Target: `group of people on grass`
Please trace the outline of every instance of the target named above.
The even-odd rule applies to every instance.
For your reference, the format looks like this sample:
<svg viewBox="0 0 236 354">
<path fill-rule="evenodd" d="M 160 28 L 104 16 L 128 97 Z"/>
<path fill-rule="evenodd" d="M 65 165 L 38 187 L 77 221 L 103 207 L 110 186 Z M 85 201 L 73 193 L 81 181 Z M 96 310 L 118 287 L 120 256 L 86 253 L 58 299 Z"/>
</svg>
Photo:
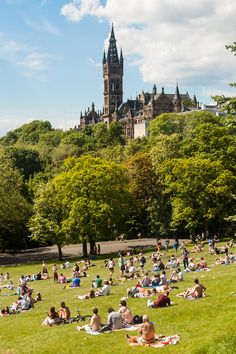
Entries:
<svg viewBox="0 0 236 354">
<path fill-rule="evenodd" d="M 149 299 L 147 303 L 147 307 L 156 308 L 165 307 L 173 305 L 170 296 L 171 284 L 184 281 L 184 271 L 195 271 L 207 269 L 207 263 L 202 256 L 197 260 L 189 257 L 189 252 L 184 243 L 178 244 L 176 239 L 172 247 L 177 251 L 180 250 L 178 258 L 175 253 L 169 257 L 166 263 L 163 263 L 160 242 L 156 251 L 151 255 L 149 265 L 146 257 L 141 253 L 137 256 L 133 256 L 126 260 L 121 252 L 118 258 L 118 266 L 120 273 L 122 279 L 138 279 L 137 284 L 133 287 L 127 290 L 127 297 L 145 297 L 156 296 L 156 299 Z M 140 336 L 131 336 L 127 335 L 127 341 L 131 343 L 150 343 L 155 340 L 155 329 L 153 324 L 149 320 L 148 315 L 134 316 L 132 311 L 127 305 L 126 298 L 122 298 L 117 311 L 112 307 L 108 307 L 107 323 L 102 323 L 98 308 L 94 306 L 92 315 L 88 325 L 79 327 L 80 330 L 103 332 L 121 329 L 134 324 L 138 323 L 137 318 L 141 322 L 139 330 Z M 10 307 L 6 307 L 1 310 L 1 316 L 6 316 L 12 313 L 16 313 L 27 310 L 34 307 L 35 302 L 40 301 L 41 297 L 39 292 L 34 299 L 32 295 L 32 290 L 28 287 L 27 282 L 38 279 L 32 279 L 32 276 L 21 276 L 16 287 L 19 297 Z M 103 281 L 99 274 L 91 282 L 91 290 L 87 293 L 83 295 L 76 295 L 76 299 L 81 300 L 110 295 L 111 289 L 113 282 L 112 277 L 114 273 L 116 265 L 114 259 L 111 258 L 103 263 L 108 270 L 110 279 Z M 74 264 L 70 278 L 66 277 L 62 272 L 58 277 L 58 267 L 55 263 L 52 267 L 53 281 L 60 284 L 75 288 L 80 287 L 81 277 L 87 276 L 86 271 L 92 266 L 90 261 L 86 261 L 80 269 L 78 263 Z M 65 302 L 61 302 L 60 308 L 57 312 L 53 305 L 42 324 L 52 327 L 55 324 L 64 323 L 70 320 L 71 316 L 70 309 L 66 306 Z M 193 287 L 188 288 L 183 292 L 177 295 L 178 297 L 195 299 L 204 297 L 206 287 L 195 277 Z M 227 264 L 236 262 L 236 256 L 231 252 L 229 255 L 228 247 L 233 247 L 232 241 L 220 249 L 225 252 L 222 257 L 217 257 L 214 264 Z M 46 265 L 43 263 L 41 274 L 43 279 L 48 279 L 49 277 Z M 202 252 L 203 246 L 194 247 L 193 253 Z M 164 244 L 165 251 L 169 250 L 170 243 L 166 240 Z M 69 261 L 62 269 L 69 269 L 71 266 Z M 4 279 L 4 275 L 0 273 L 0 284 Z M 14 291 L 14 284 L 8 284 L 10 289 L 10 285 Z M 70 281 L 73 285 L 67 285 Z M 7 285 L 0 285 L 0 288 Z M 181 269 L 182 264 L 184 269 Z"/>
</svg>

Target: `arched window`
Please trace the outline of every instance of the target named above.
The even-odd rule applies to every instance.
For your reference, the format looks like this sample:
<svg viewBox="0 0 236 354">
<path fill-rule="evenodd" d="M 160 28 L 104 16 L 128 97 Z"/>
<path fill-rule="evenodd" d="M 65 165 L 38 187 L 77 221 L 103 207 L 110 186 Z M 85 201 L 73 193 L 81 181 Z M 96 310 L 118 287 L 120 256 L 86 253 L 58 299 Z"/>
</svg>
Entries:
<svg viewBox="0 0 236 354">
<path fill-rule="evenodd" d="M 115 90 L 115 82 L 113 79 L 111 82 L 111 91 L 114 92 Z"/>
</svg>

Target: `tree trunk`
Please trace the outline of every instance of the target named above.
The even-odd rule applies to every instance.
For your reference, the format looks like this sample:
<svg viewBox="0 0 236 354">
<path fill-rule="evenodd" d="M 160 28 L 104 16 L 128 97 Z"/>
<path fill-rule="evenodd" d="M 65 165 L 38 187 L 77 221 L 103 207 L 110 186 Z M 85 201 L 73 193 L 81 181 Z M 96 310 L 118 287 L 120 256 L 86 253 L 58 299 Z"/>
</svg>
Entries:
<svg viewBox="0 0 236 354">
<path fill-rule="evenodd" d="M 84 240 L 82 243 L 82 248 L 83 258 L 87 258 L 88 257 L 87 246 L 87 242 Z"/>
<path fill-rule="evenodd" d="M 94 254 L 95 252 L 94 253 L 95 249 L 95 241 L 94 240 L 90 240 L 89 244 L 90 242 L 90 254 Z"/>
<path fill-rule="evenodd" d="M 196 237 L 195 230 L 191 230 L 190 236 L 191 234 L 191 239 L 192 243 L 195 243 L 196 241 Z"/>
<path fill-rule="evenodd" d="M 62 258 L 62 250 L 61 246 L 57 244 L 58 252 L 58 258 L 61 262 Z"/>
</svg>

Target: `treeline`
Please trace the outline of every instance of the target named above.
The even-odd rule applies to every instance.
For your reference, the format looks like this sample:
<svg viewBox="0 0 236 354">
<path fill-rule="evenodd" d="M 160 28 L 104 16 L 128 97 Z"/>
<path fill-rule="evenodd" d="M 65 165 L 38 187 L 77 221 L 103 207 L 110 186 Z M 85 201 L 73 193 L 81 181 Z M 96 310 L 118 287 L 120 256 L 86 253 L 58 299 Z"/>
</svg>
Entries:
<svg viewBox="0 0 236 354">
<path fill-rule="evenodd" d="M 56 244 L 61 256 L 61 246 L 73 242 L 83 242 L 85 254 L 87 241 L 92 245 L 97 241 L 113 239 L 124 233 L 133 238 L 139 233 L 155 237 L 193 236 L 203 232 L 223 235 L 231 231 L 230 217 L 235 216 L 236 174 L 236 118 L 234 114 L 223 117 L 197 111 L 183 114 L 162 114 L 152 121 L 150 125 L 148 138 L 126 141 L 122 135 L 122 129 L 119 123 L 112 123 L 108 129 L 103 123 L 88 127 L 83 131 L 64 131 L 52 128 L 50 122 L 34 121 L 6 134 L 0 141 L 0 250 L 15 249 L 41 244 Z"/>
</svg>

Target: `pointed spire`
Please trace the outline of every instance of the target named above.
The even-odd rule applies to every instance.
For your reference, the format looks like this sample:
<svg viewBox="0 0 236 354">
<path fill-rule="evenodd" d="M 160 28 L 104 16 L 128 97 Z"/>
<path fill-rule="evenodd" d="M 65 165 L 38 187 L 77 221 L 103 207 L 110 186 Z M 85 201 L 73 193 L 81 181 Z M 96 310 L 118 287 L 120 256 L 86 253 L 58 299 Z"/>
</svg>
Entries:
<svg viewBox="0 0 236 354">
<path fill-rule="evenodd" d="M 178 86 L 178 84 L 177 82 L 176 89 L 174 99 L 175 100 L 181 100 Z"/>
<path fill-rule="evenodd" d="M 92 112 L 96 111 L 95 110 L 95 106 L 93 101 L 92 103 Z"/>
<path fill-rule="evenodd" d="M 194 94 L 193 99 L 193 103 L 196 108 L 197 106 L 197 99 L 195 93 Z"/>
<path fill-rule="evenodd" d="M 115 63 L 119 63 L 117 48 L 116 44 L 116 40 L 115 38 L 113 24 L 112 25 L 111 33 L 110 35 L 108 51 L 107 56 L 107 61 L 110 62 Z"/>
<path fill-rule="evenodd" d="M 157 89 L 155 83 L 153 86 L 153 95 L 156 95 L 157 93 Z"/>
<path fill-rule="evenodd" d="M 80 117 L 82 118 L 82 110 L 80 113 Z"/>
<path fill-rule="evenodd" d="M 120 63 L 123 63 L 123 52 L 121 48 L 120 55 Z"/>
<path fill-rule="evenodd" d="M 106 64 L 106 55 L 105 50 L 104 48 L 103 60 L 103 64 Z"/>
<path fill-rule="evenodd" d="M 114 27 L 112 22 L 112 25 L 110 37 L 110 41 L 113 40 L 115 40 Z"/>
</svg>

